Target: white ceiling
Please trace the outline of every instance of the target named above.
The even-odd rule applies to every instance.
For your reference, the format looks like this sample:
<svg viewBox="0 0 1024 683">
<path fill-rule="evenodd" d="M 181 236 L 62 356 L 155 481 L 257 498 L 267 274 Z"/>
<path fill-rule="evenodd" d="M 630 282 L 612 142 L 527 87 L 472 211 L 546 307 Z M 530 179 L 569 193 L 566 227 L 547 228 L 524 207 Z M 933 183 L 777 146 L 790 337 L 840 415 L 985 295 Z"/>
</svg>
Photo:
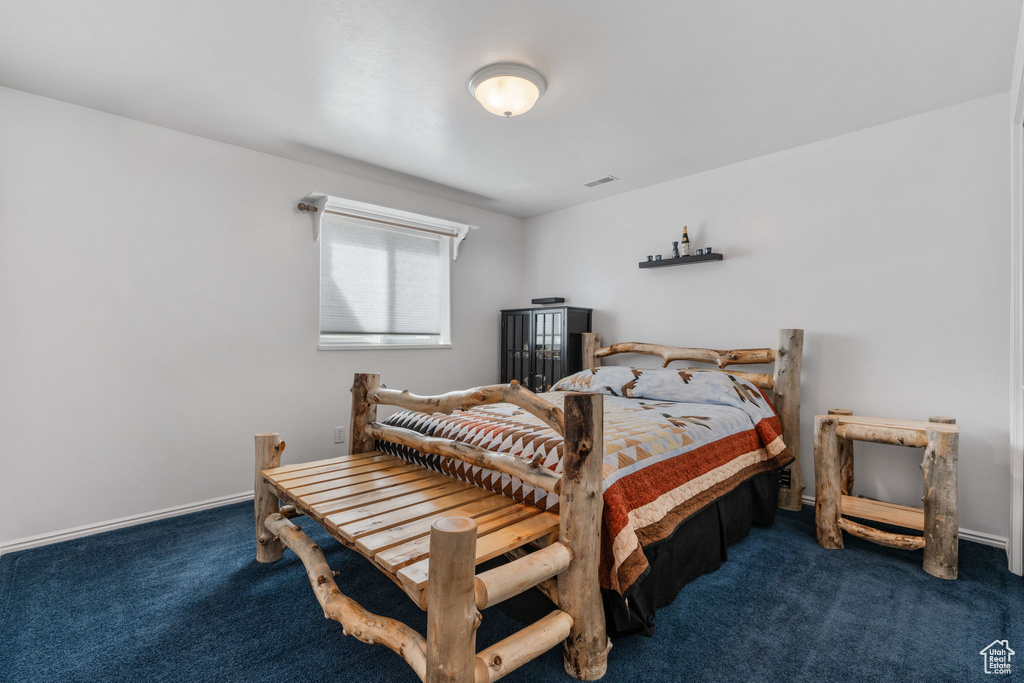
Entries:
<svg viewBox="0 0 1024 683">
<path fill-rule="evenodd" d="M 1022 0 L 664 0 L 430 0 L 0 0 L 0 84 L 249 148 L 352 173 L 520 217 L 531 216 L 1007 90 Z M 530 113 L 507 120 L 488 114 L 469 96 L 465 84 L 475 70 L 494 61 L 519 61 L 538 68 L 548 79 L 549 90 Z M 588 190 L 582 184 L 611 173 L 622 180 Z"/>
</svg>

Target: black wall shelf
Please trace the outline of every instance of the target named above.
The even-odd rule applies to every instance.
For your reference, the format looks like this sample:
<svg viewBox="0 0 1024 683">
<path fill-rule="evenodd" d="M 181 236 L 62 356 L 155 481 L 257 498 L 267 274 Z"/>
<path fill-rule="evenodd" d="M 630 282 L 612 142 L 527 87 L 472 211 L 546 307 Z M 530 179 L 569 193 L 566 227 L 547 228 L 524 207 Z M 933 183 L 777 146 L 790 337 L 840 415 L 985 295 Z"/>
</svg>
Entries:
<svg viewBox="0 0 1024 683">
<path fill-rule="evenodd" d="M 686 256 L 676 258 L 648 261 L 643 261 L 639 263 L 639 268 L 650 268 L 670 266 L 681 265 L 707 261 L 719 261 L 723 259 L 723 254 L 715 252 L 709 254 Z"/>
</svg>

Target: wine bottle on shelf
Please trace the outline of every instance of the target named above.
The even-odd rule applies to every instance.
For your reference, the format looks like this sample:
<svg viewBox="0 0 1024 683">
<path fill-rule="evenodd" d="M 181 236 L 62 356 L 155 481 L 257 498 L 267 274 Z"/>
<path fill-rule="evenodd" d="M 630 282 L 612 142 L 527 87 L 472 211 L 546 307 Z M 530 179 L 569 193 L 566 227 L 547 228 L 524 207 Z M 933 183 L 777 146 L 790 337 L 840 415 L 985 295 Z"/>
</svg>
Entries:
<svg viewBox="0 0 1024 683">
<path fill-rule="evenodd" d="M 684 226 L 682 238 L 680 242 L 680 251 L 682 256 L 690 256 L 691 254 L 690 240 L 689 240 L 687 232 L 687 226 Z"/>
</svg>

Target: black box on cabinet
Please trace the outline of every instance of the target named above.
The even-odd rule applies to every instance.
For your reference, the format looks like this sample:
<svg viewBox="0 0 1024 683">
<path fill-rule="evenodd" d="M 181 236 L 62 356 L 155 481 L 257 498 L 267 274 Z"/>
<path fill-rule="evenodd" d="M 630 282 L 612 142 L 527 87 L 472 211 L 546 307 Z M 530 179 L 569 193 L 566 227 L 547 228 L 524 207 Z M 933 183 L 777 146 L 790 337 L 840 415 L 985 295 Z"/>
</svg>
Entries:
<svg viewBox="0 0 1024 683">
<path fill-rule="evenodd" d="M 507 309 L 501 311 L 500 345 L 501 349 L 501 383 L 507 383 L 514 379 L 535 392 L 547 391 L 559 379 L 582 369 L 582 333 L 591 331 L 592 309 L 573 307 L 533 308 Z"/>
</svg>

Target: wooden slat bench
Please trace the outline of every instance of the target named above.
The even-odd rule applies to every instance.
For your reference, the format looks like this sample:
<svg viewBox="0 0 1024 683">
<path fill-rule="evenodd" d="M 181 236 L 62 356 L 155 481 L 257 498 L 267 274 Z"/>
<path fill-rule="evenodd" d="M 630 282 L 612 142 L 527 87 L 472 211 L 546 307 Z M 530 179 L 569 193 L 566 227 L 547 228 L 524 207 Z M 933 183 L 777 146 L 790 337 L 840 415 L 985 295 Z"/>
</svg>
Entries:
<svg viewBox="0 0 1024 683">
<path fill-rule="evenodd" d="M 435 521 L 448 517 L 475 518 L 478 526 L 475 565 L 546 537 L 551 541 L 558 537 L 559 516 L 460 481 L 379 451 L 370 451 L 325 460 L 262 470 L 264 483 L 281 498 L 292 501 L 297 510 L 323 525 L 335 538 L 377 564 L 386 573 L 423 609 L 427 609 L 427 593 L 431 527 Z"/>
<path fill-rule="evenodd" d="M 254 504 L 258 562 L 276 562 L 287 547 L 297 554 L 326 617 L 342 623 L 345 633 L 368 643 L 385 645 L 404 658 L 419 678 L 430 683 L 491 683 L 562 642 L 565 671 L 579 680 L 595 680 L 605 674 L 610 643 L 607 638 L 598 575 L 602 506 L 603 398 L 596 394 L 567 394 L 564 412 L 514 382 L 426 398 L 381 387 L 378 374 L 357 374 L 354 383 L 349 455 L 281 467 L 280 460 L 285 445 L 276 433 L 256 434 L 256 474 Z M 491 452 L 469 444 L 424 435 L 375 421 L 378 403 L 438 414 L 499 402 L 511 403 L 533 414 L 563 436 L 562 475 L 511 455 Z M 337 541 L 365 556 L 427 612 L 427 637 L 398 621 L 370 613 L 342 593 L 321 549 L 288 518 L 302 514 L 321 524 Z M 560 515 L 527 505 L 376 450 L 377 439 L 512 475 L 560 498 Z M 476 652 L 476 631 L 484 609 L 536 586 L 558 607 L 542 619 L 482 651 Z M 512 562 L 477 574 L 476 565 L 507 553 Z"/>
</svg>

